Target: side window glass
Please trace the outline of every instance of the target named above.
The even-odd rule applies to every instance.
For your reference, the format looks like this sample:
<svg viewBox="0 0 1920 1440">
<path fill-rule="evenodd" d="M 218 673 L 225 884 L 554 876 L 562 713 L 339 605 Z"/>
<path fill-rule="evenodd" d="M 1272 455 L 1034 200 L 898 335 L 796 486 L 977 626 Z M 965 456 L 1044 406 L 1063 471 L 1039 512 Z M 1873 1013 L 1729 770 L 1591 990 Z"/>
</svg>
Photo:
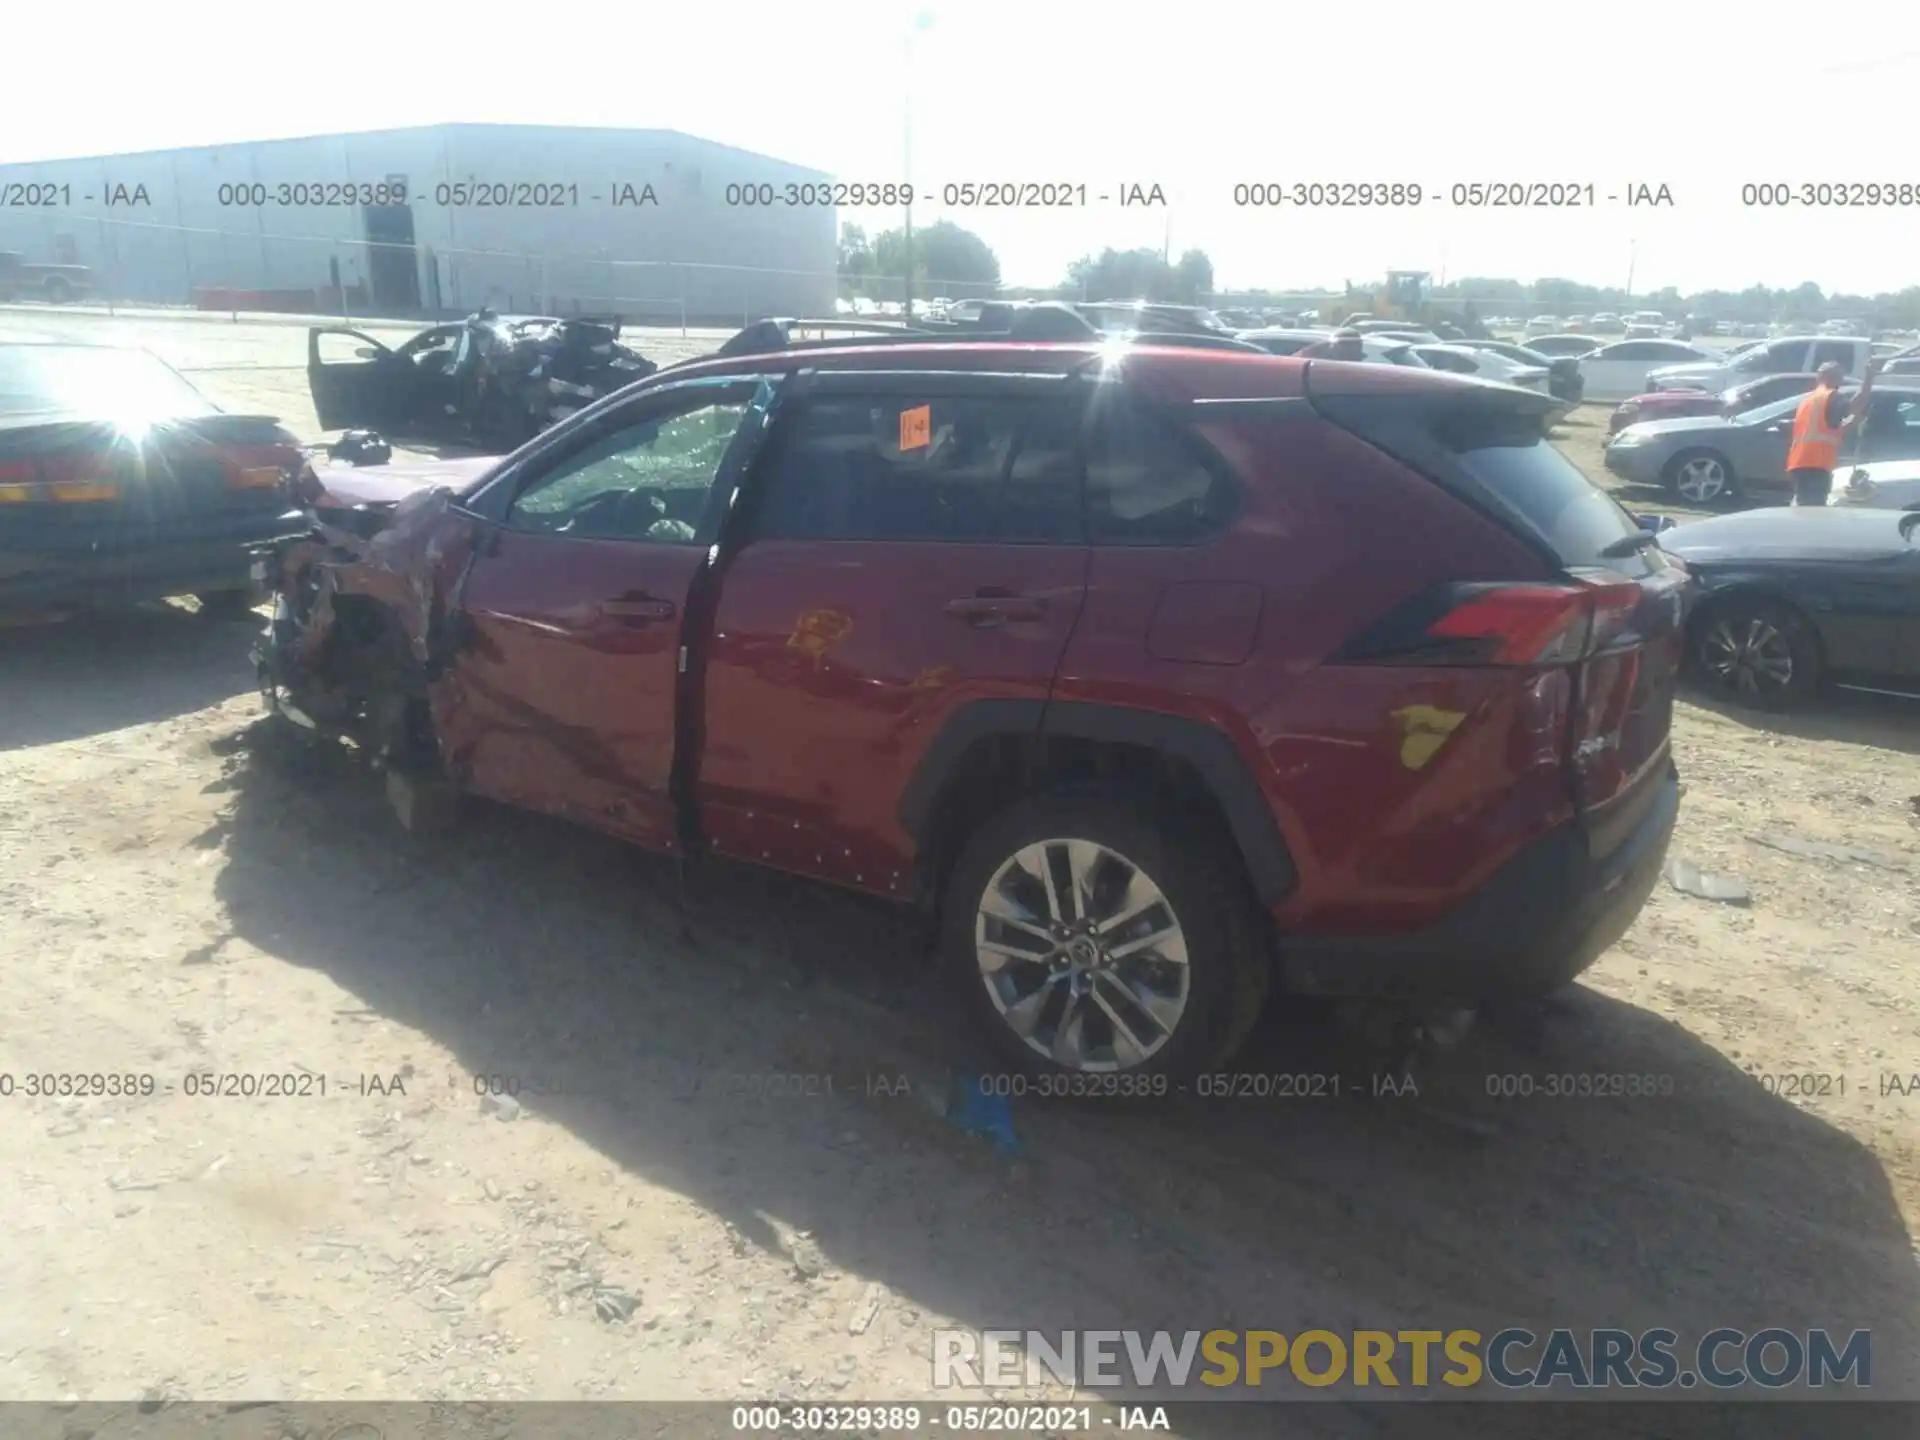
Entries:
<svg viewBox="0 0 1920 1440">
<path fill-rule="evenodd" d="M 1795 342 L 1767 348 L 1767 369 L 1773 373 L 1799 373 L 1809 368 L 1807 357 L 1808 348 L 1805 342 Z"/>
<path fill-rule="evenodd" d="M 445 373 L 451 370 L 461 347 L 463 336 L 461 331 L 445 330 L 428 333 L 418 345 L 408 347 L 402 352 L 423 372 Z"/>
<path fill-rule="evenodd" d="M 1084 412 L 1079 404 L 1055 400 L 1034 404 L 1021 433 L 1010 470 L 1002 488 L 993 533 L 997 540 L 1036 543 L 1076 543 L 1081 537 L 1080 494 L 1080 447 Z"/>
<path fill-rule="evenodd" d="M 679 408 L 641 420 L 601 437 L 533 481 L 512 503 L 505 521 L 510 529 L 600 539 L 615 539 L 672 544 L 693 544 L 724 457 L 749 408 L 750 395 L 723 399 L 712 395 L 684 397 Z"/>
<path fill-rule="evenodd" d="M 1916 427 L 1920 427 L 1920 406 L 1899 394 L 1877 393 L 1870 402 L 1864 422 L 1865 434 L 1873 438 L 1897 438 L 1903 441 L 1916 434 Z"/>
<path fill-rule="evenodd" d="M 1198 542 L 1218 530 L 1228 517 L 1233 497 L 1227 481 L 1202 458 L 1197 438 L 1184 437 L 1172 424 L 1132 404 L 1108 402 L 1098 404 L 1087 451 L 1087 517 L 1090 536 L 1097 544 L 1176 544 Z"/>
<path fill-rule="evenodd" d="M 805 405 L 789 419 L 771 460 L 757 533 L 762 538 L 858 540 L 987 540 L 993 538 L 999 496 L 1030 406 L 1020 401 L 995 397 L 889 395 L 836 397 Z"/>
</svg>

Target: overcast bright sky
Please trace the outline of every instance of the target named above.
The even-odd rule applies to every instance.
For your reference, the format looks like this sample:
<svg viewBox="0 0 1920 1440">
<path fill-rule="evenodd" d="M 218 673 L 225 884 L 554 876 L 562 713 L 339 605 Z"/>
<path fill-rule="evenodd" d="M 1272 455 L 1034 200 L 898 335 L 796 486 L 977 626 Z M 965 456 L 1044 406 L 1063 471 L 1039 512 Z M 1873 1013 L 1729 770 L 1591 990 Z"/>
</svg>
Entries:
<svg viewBox="0 0 1920 1440">
<path fill-rule="evenodd" d="M 1632 258 L 1635 290 L 1800 284 L 1869 292 L 1920 283 L 1920 205 L 1903 210 L 1752 211 L 1739 203 L 1743 181 L 1856 180 L 1920 184 L 1920 147 L 1901 117 L 1920 88 L 1920 3 L 1868 0 L 1817 13 L 1706 0 L 1609 10 L 1541 0 L 1439 4 L 1186 2 L 1152 7 L 1070 0 L 811 0 L 729 0 L 725 5 L 474 7 L 333 0 L 322 6 L 181 2 L 113 11 L 110 25 L 76 51 L 71 9 L 23 2 L 5 24 L 10 61 L 0 93 L 0 163 L 461 120 L 672 128 L 824 169 L 847 181 L 902 178 L 904 101 L 912 91 L 912 179 L 921 192 L 968 180 L 1161 184 L 1170 209 L 950 213 L 996 248 L 1008 283 L 1054 284 L 1072 259 L 1104 245 L 1205 248 L 1221 285 L 1325 285 L 1376 278 L 1388 268 L 1623 284 Z M 1602 196 L 1641 183 L 1671 187 L 1674 208 L 1517 212 L 1236 210 L 1230 197 L 1237 180 L 1416 181 L 1433 190 L 1472 180 L 1591 181 Z M 875 230 L 899 223 L 899 211 L 841 212 Z M 905 40 L 917 11 L 929 17 L 907 60 Z M 938 203 L 915 206 L 916 224 L 942 217 Z"/>
</svg>

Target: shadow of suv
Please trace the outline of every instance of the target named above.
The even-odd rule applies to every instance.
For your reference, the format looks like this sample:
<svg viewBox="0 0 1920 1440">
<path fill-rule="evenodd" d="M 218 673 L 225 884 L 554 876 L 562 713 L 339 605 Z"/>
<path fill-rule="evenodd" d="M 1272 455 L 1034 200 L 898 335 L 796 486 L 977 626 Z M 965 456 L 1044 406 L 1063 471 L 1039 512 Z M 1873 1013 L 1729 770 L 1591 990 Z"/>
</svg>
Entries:
<svg viewBox="0 0 1920 1440">
<path fill-rule="evenodd" d="M 1158 345 L 938 341 L 921 334 L 790 344 L 777 332 L 674 368 L 591 405 L 462 484 L 397 466 L 312 480 L 313 535 L 276 557 L 276 617 L 257 657 L 270 703 L 309 727 L 357 736 L 389 765 L 405 795 L 469 792 L 567 817 L 670 854 L 738 857 L 925 908 L 962 1000 L 1015 1064 L 1105 1087 L 1164 1086 L 1223 1062 L 1247 1034 L 1271 988 L 1453 1004 L 1545 992 L 1572 980 L 1629 926 L 1656 879 L 1678 806 L 1669 731 L 1685 570 L 1540 437 L 1547 396 L 1422 371 Z"/>
</svg>

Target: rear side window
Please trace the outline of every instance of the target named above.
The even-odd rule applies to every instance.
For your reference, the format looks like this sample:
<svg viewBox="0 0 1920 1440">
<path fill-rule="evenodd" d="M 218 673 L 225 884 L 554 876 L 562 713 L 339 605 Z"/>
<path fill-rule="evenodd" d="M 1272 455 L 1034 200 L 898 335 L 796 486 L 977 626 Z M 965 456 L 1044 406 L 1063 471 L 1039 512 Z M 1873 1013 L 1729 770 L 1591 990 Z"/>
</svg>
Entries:
<svg viewBox="0 0 1920 1440">
<path fill-rule="evenodd" d="M 805 404 L 783 429 L 770 458 L 756 534 L 764 539 L 1070 542 L 1078 531 L 1078 476 L 1073 413 L 1061 403 L 988 396 L 913 397 L 895 393 L 841 397 Z"/>
<path fill-rule="evenodd" d="M 1414 351 L 1426 362 L 1429 367 L 1459 374 L 1476 374 L 1479 368 L 1472 359 L 1466 356 L 1433 348 Z"/>
<path fill-rule="evenodd" d="M 1792 373 L 1807 370 L 1808 346 L 1803 340 L 1764 347 L 1760 352 L 1763 368 L 1770 373 Z"/>
<path fill-rule="evenodd" d="M 1235 496 L 1223 466 L 1205 453 L 1201 442 L 1161 416 L 1123 395 L 1103 395 L 1096 402 L 1086 450 L 1086 501 L 1089 536 L 1096 544 L 1157 545 L 1194 543 L 1214 535 L 1230 519 Z"/>
<path fill-rule="evenodd" d="M 1636 533 L 1639 527 L 1623 508 L 1542 437 L 1539 408 L 1502 397 L 1378 396 L 1324 396 L 1315 402 L 1326 417 L 1481 508 L 1490 510 L 1542 541 L 1564 567 L 1606 567 L 1637 578 L 1651 572 L 1659 562 L 1643 551 L 1624 557 L 1602 557 L 1604 547 Z"/>
</svg>

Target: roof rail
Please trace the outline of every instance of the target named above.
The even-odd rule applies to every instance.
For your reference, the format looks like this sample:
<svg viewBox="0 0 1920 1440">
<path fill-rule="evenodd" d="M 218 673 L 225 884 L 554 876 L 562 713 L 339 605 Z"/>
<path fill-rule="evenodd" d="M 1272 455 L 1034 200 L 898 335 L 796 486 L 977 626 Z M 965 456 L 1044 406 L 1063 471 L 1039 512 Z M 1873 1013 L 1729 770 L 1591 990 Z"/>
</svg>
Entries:
<svg viewBox="0 0 1920 1440">
<path fill-rule="evenodd" d="M 893 324 L 882 328 L 866 323 L 779 318 L 759 321 L 734 335 L 715 352 L 715 358 L 861 345 L 921 345 L 1001 343 L 1121 343 L 1153 347 L 1214 349 L 1266 355 L 1260 347 L 1232 337 L 1174 332 L 1107 332 L 1089 326 L 1083 331 L 1044 333 L 1056 328 L 1050 316 L 1044 326 L 1015 324 L 1011 329 L 976 329 L 961 325 L 921 328 Z M 853 332 L 840 337 L 795 338 L 795 331 L 834 330 Z"/>
</svg>

